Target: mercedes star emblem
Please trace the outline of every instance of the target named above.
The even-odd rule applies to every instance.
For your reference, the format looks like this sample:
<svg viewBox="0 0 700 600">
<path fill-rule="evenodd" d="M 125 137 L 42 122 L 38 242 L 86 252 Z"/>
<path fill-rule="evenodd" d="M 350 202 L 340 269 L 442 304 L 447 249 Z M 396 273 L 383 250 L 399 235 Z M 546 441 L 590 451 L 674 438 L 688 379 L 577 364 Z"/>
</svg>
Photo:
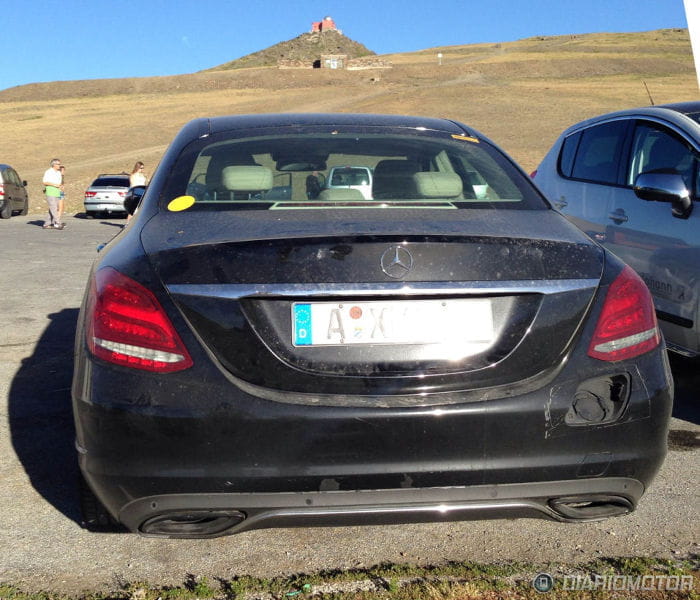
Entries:
<svg viewBox="0 0 700 600">
<path fill-rule="evenodd" d="M 404 278 L 411 270 L 413 266 L 413 260 L 412 256 L 408 250 L 401 246 L 392 246 L 385 251 L 381 258 L 381 266 L 384 273 L 390 277 L 397 279 Z"/>
</svg>

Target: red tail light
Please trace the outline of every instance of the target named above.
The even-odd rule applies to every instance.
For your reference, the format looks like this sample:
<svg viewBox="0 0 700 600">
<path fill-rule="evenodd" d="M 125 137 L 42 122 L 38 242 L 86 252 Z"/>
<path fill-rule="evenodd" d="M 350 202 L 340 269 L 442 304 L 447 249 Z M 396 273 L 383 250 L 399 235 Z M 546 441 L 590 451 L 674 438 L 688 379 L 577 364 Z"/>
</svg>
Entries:
<svg viewBox="0 0 700 600">
<path fill-rule="evenodd" d="M 617 361 L 635 357 L 651 350 L 660 344 L 660 336 L 652 298 L 644 282 L 631 268 L 626 266 L 610 286 L 588 351 L 588 356 L 607 361 Z"/>
<path fill-rule="evenodd" d="M 85 195 L 85 198 L 91 198 L 96 196 L 96 192 L 86 191 L 84 195 Z"/>
<path fill-rule="evenodd" d="M 170 320 L 153 294 L 140 284 L 110 267 L 98 270 L 90 286 L 86 309 L 86 332 L 88 348 L 97 357 L 115 364 L 155 372 L 166 373 L 190 368 L 193 362 Z"/>
<path fill-rule="evenodd" d="M 0 195 L 4 195 L 4 184 L 0 183 Z"/>
<path fill-rule="evenodd" d="M 534 179 L 537 174 L 537 169 L 536 169 L 530 173 L 530 178 Z"/>
</svg>

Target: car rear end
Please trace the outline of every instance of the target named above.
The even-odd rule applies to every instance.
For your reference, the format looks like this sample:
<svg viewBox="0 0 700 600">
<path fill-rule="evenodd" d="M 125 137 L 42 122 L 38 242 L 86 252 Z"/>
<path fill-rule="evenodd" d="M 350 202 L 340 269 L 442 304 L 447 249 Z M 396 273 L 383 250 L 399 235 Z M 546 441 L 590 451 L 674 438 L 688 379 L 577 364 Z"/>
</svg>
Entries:
<svg viewBox="0 0 700 600">
<path fill-rule="evenodd" d="M 4 173 L 4 169 L 5 165 L 0 165 L 0 214 L 6 214 L 10 216 L 13 209 L 12 200 L 9 189 L 6 190 L 6 185 Z"/>
<path fill-rule="evenodd" d="M 84 207 L 87 217 L 91 217 L 101 214 L 113 214 L 126 215 L 126 210 L 124 207 L 124 200 L 129 187 L 129 175 L 99 175 L 92 183 L 85 192 L 84 197 Z"/>
<path fill-rule="evenodd" d="M 0 164 L 0 219 L 9 219 L 16 211 L 25 216 L 28 211 L 28 198 L 26 190 L 26 181 L 21 180 L 18 174 L 10 165 L 4 164 Z"/>
<path fill-rule="evenodd" d="M 423 119 L 410 128 L 389 116 L 368 127 L 341 116 L 302 128 L 291 114 L 275 125 L 250 127 L 246 120 L 193 123 L 184 129 L 160 165 L 133 225 L 109 245 L 94 268 L 79 322 L 73 394 L 81 469 L 98 498 L 122 524 L 147 536 L 206 537 L 266 526 L 389 522 L 525 516 L 571 521 L 602 518 L 632 511 L 663 460 L 672 391 L 669 372 L 646 287 L 634 274 L 547 207 L 524 175 L 485 139 L 457 124 Z M 406 175 L 405 163 L 390 177 L 389 186 L 402 192 L 388 199 L 386 182 L 377 184 L 378 201 L 307 201 L 299 172 L 298 198 L 280 203 L 263 199 L 275 168 L 297 164 L 315 170 L 335 153 L 375 161 L 415 161 L 422 170 Z M 218 177 L 208 167 L 222 153 L 232 157 L 252 153 L 256 164 L 217 166 Z M 489 191 L 469 189 L 473 169 L 489 182 Z M 281 149 L 291 148 L 305 160 L 280 160 Z"/>
</svg>

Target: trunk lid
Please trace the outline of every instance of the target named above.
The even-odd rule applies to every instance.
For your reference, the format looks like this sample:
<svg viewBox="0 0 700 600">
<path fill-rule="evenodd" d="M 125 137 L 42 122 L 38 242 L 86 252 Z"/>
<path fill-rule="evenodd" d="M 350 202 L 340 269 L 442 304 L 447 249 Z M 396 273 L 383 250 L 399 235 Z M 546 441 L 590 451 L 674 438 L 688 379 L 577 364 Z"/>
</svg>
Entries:
<svg viewBox="0 0 700 600">
<path fill-rule="evenodd" d="M 292 391 L 312 402 L 345 404 L 347 396 L 392 398 L 388 403 L 415 403 L 417 395 L 441 393 L 441 402 L 457 401 L 472 391 L 482 398 L 509 384 L 527 386 L 554 372 L 571 345 L 596 291 L 603 269 L 603 251 L 553 211 L 466 210 L 448 211 L 393 210 L 389 220 L 383 212 L 347 210 L 341 223 L 324 211 L 258 211 L 156 215 L 146 226 L 145 247 L 156 273 L 200 340 L 239 385 L 288 402 Z M 309 316 L 313 316 L 316 339 L 299 337 Z"/>
</svg>

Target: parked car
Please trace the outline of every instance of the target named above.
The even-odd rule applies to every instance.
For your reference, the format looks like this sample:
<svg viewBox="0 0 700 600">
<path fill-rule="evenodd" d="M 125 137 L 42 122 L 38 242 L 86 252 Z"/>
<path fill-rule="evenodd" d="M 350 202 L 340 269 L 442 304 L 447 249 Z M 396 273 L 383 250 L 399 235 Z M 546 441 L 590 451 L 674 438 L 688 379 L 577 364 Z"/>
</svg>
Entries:
<svg viewBox="0 0 700 600">
<path fill-rule="evenodd" d="M 26 180 L 22 180 L 17 173 L 10 165 L 4 164 L 0 164 L 0 218 L 5 219 L 9 219 L 13 213 L 18 213 L 25 216 L 28 212 L 29 204 L 28 195 L 26 189 L 27 184 Z"/>
<path fill-rule="evenodd" d="M 448 120 L 393 115 L 327 114 L 261 114 L 197 119 L 184 126 L 166 152 L 129 225 L 104 248 L 92 268 L 78 321 L 72 392 L 80 467 L 86 483 L 82 494 L 84 521 L 90 529 L 117 522 L 146 536 L 209 537 L 263 527 L 534 516 L 568 522 L 598 519 L 632 512 L 664 459 L 672 398 L 672 380 L 648 289 L 634 272 L 554 211 L 529 179 L 499 148 L 472 128 Z M 373 200 L 347 200 L 347 189 L 312 200 L 306 197 L 305 176 L 341 159 L 373 168 Z M 265 198 L 279 173 L 292 173 L 290 199 Z"/>
<path fill-rule="evenodd" d="M 86 216 L 93 217 L 99 214 L 111 214 L 115 213 L 126 216 L 127 212 L 124 206 L 124 199 L 130 186 L 129 174 L 123 173 L 121 174 L 100 174 L 90 185 L 85 192 L 84 199 L 84 207 Z"/>
<path fill-rule="evenodd" d="M 326 183 L 326 189 L 354 189 L 360 191 L 362 195 L 365 199 L 372 199 L 372 169 L 362 166 L 337 166 L 331 168 Z"/>
<path fill-rule="evenodd" d="M 534 180 L 559 211 L 594 239 L 616 254 L 637 271 L 653 293 L 658 318 L 669 348 L 684 355 L 695 357 L 700 353 L 700 212 L 697 208 L 700 191 L 700 102 L 689 102 L 621 111 L 594 118 L 568 128 L 556 142 L 537 169 Z"/>
</svg>

